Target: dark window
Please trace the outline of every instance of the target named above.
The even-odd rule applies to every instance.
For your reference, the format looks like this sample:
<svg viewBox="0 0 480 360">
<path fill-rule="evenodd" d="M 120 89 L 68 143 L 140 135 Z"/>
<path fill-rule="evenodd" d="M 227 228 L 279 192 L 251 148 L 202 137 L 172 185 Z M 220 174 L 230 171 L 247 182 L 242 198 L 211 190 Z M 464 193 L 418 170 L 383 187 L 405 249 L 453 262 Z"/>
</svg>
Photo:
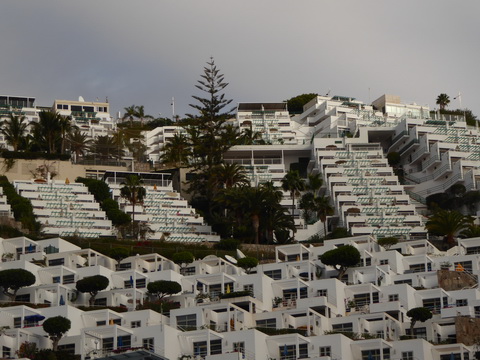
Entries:
<svg viewBox="0 0 480 360">
<path fill-rule="evenodd" d="M 17 317 L 15 318 L 14 319 L 14 328 L 21 328 L 21 317 Z"/>
<path fill-rule="evenodd" d="M 4 359 L 12 357 L 11 356 L 11 348 L 4 346 L 2 346 L 2 356 Z"/>
<path fill-rule="evenodd" d="M 71 275 L 65 275 L 63 278 L 63 284 L 70 284 L 75 282 L 74 276 L 73 274 Z"/>
<path fill-rule="evenodd" d="M 53 259 L 49 260 L 49 266 L 53 266 L 64 265 L 65 258 L 64 260 L 64 258 L 60 258 L 58 259 Z"/>
<path fill-rule="evenodd" d="M 75 355 L 75 343 L 71 343 L 73 344 L 68 344 L 60 345 L 58 346 L 58 350 L 64 351 L 72 355 Z"/>
<path fill-rule="evenodd" d="M 353 323 L 342 323 L 340 324 L 334 324 L 332 325 L 332 329 L 333 331 L 342 332 L 352 332 L 353 330 Z"/>
<path fill-rule="evenodd" d="M 471 272 L 472 272 L 472 261 L 465 261 L 461 262 L 454 262 L 455 269 L 457 266 L 461 265 L 462 268 L 463 266 L 464 271 Z"/>
<path fill-rule="evenodd" d="M 184 315 L 178 316 L 176 317 L 177 323 L 177 328 L 182 329 L 196 329 L 197 325 L 197 319 L 196 314 L 190 314 L 188 315 Z"/>
<path fill-rule="evenodd" d="M 97 321 L 96 324 L 96 326 L 102 326 L 106 325 L 106 321 Z"/>
<path fill-rule="evenodd" d="M 413 335 L 417 336 L 415 337 L 418 338 L 425 339 L 426 341 L 427 337 L 426 328 L 424 327 L 420 328 L 414 328 Z M 406 329 L 406 335 L 412 335 L 410 329 Z"/>
<path fill-rule="evenodd" d="M 319 351 L 319 355 L 322 356 L 331 356 L 331 348 L 330 346 L 326 346 L 324 347 L 320 347 Z"/>
<path fill-rule="evenodd" d="M 198 356 L 205 357 L 207 354 L 207 343 L 206 341 L 203 341 L 199 342 L 194 342 L 193 345 L 193 350 L 194 356 L 200 355 Z M 219 340 L 211 340 L 210 343 L 210 354 L 213 355 L 218 354 L 222 354 L 222 344 L 221 339 L 217 339 Z"/>
<path fill-rule="evenodd" d="M 456 301 L 456 305 L 457 307 L 464 306 L 468 306 L 468 299 L 459 299 L 457 300 Z"/>
<path fill-rule="evenodd" d="M 402 352 L 402 356 L 401 360 L 414 360 L 413 351 L 410 351 L 406 352 Z"/>
<path fill-rule="evenodd" d="M 94 305 L 99 306 L 107 306 L 107 299 L 105 298 L 100 298 L 95 300 Z"/>
<path fill-rule="evenodd" d="M 256 326 L 258 327 L 265 328 L 276 328 L 276 319 L 274 318 L 272 318 L 270 319 L 257 320 L 256 322 Z"/>
<path fill-rule="evenodd" d="M 264 271 L 264 275 L 268 276 L 275 280 L 278 280 L 282 278 L 282 274 L 281 269 L 277 269 L 279 270 L 274 270 Z"/>
<path fill-rule="evenodd" d="M 399 295 L 397 294 L 390 294 L 389 297 L 389 301 L 398 301 L 399 299 Z"/>
<path fill-rule="evenodd" d="M 20 294 L 22 295 L 18 295 L 15 297 L 15 301 L 20 302 L 30 302 L 30 294 Z"/>
<path fill-rule="evenodd" d="M 283 360 L 308 358 L 308 344 L 299 344 L 299 353 L 297 358 L 296 349 L 296 345 L 285 345 L 279 346 L 279 348 L 280 360 Z"/>
<path fill-rule="evenodd" d="M 131 328 L 137 328 L 141 327 L 141 321 L 132 321 L 131 324 Z"/>
<path fill-rule="evenodd" d="M 233 345 L 233 351 L 235 352 L 239 352 L 245 355 L 245 343 L 243 342 L 234 342 Z"/>
<path fill-rule="evenodd" d="M 123 349 L 132 347 L 131 346 L 131 336 L 129 335 L 126 335 L 122 336 L 118 336 L 117 339 L 117 348 L 123 348 Z"/>
<path fill-rule="evenodd" d="M 113 337 L 109 338 L 104 338 L 102 342 L 102 348 L 105 350 L 113 350 Z"/>
<path fill-rule="evenodd" d="M 405 284 L 412 285 L 412 279 L 403 279 L 405 280 L 400 280 L 394 281 L 394 284 Z"/>
<path fill-rule="evenodd" d="M 82 106 L 75 105 L 71 105 L 71 111 L 74 112 L 82 112 Z"/>
<path fill-rule="evenodd" d="M 144 338 L 143 341 L 143 347 L 148 350 L 153 351 L 154 351 L 154 338 Z"/>
</svg>

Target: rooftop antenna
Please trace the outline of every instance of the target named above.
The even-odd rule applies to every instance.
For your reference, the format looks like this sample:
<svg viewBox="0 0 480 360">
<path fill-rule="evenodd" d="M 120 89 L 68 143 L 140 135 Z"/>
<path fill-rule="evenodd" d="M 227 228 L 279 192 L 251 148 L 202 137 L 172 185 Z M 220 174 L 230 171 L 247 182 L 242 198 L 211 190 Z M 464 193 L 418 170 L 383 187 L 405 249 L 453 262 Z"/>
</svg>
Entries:
<svg viewBox="0 0 480 360">
<path fill-rule="evenodd" d="M 172 98 L 172 103 L 171 101 L 172 111 L 172 120 L 175 121 L 175 101 L 173 96 Z"/>
<path fill-rule="evenodd" d="M 454 100 L 458 99 L 459 100 L 460 108 L 461 110 L 462 108 L 462 102 L 461 97 L 461 93 L 460 90 L 458 94 L 455 98 L 454 96 Z"/>
</svg>

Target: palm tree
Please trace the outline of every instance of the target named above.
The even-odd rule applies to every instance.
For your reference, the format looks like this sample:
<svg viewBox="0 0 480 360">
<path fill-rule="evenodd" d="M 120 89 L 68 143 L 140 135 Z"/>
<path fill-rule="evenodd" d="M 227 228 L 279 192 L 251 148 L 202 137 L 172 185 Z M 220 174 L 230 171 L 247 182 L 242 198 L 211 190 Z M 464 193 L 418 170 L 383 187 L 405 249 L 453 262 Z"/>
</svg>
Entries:
<svg viewBox="0 0 480 360">
<path fill-rule="evenodd" d="M 294 219 L 295 211 L 295 196 L 300 194 L 300 190 L 301 191 L 305 190 L 306 185 L 304 180 L 300 176 L 298 170 L 289 170 L 282 180 L 282 189 L 289 192 L 292 199 L 292 219 Z"/>
<path fill-rule="evenodd" d="M 88 150 L 92 142 L 87 135 L 82 133 L 77 127 L 73 132 L 69 133 L 67 137 L 67 142 L 69 145 L 71 153 L 72 151 L 75 155 L 75 161 L 84 156 L 86 151 Z"/>
<path fill-rule="evenodd" d="M 72 132 L 73 128 L 71 121 L 68 117 L 59 115 L 59 123 L 61 135 L 61 154 L 65 154 L 65 144 L 67 140 L 68 135 Z"/>
<path fill-rule="evenodd" d="M 229 164 L 223 163 L 215 168 L 215 173 L 214 177 L 217 184 L 226 189 L 236 186 L 249 184 L 249 179 L 246 174 L 245 169 L 241 166 L 237 164 Z"/>
<path fill-rule="evenodd" d="M 132 106 L 124 108 L 125 112 L 122 118 L 123 121 L 128 120 L 130 121 L 130 125 L 132 126 L 137 113 L 135 104 L 134 106 L 133 104 Z"/>
<path fill-rule="evenodd" d="M 251 145 L 255 144 L 258 140 L 262 139 L 262 135 L 261 133 L 257 131 L 252 131 L 254 130 L 250 127 L 251 128 L 244 129 L 240 137 L 240 141 L 242 145 Z"/>
<path fill-rule="evenodd" d="M 463 238 L 471 238 L 480 237 L 480 225 L 472 224 L 470 224 L 467 228 L 463 230 L 460 234 Z"/>
<path fill-rule="evenodd" d="M 112 157 L 115 158 L 119 158 L 123 156 L 124 152 L 122 148 L 116 143 L 115 139 L 109 136 L 105 135 L 106 136 L 99 136 L 95 138 L 90 147 L 90 151 L 96 155 L 103 159 L 108 159 Z"/>
<path fill-rule="evenodd" d="M 180 133 L 181 134 L 176 134 L 165 144 L 163 149 L 163 153 L 160 158 L 164 164 L 170 164 L 176 167 L 180 167 L 184 166 L 188 164 L 191 152 L 191 147 L 187 138 L 185 135 Z"/>
<path fill-rule="evenodd" d="M 473 217 L 469 216 L 465 216 L 460 213 L 456 211 L 450 210 L 438 210 L 431 216 L 425 225 L 426 229 L 431 233 L 435 235 L 443 235 L 448 244 L 452 247 L 455 243 L 455 237 L 458 233 L 467 228 L 473 223 Z"/>
<path fill-rule="evenodd" d="M 143 204 L 143 201 L 146 195 L 146 190 L 143 186 L 143 180 L 139 176 L 135 175 L 127 175 L 125 181 L 120 184 L 124 186 L 120 190 L 120 196 L 128 201 L 132 206 L 132 224 L 135 224 L 135 206 L 138 204 Z"/>
<path fill-rule="evenodd" d="M 144 119 L 153 119 L 153 116 L 145 114 L 144 107 L 143 105 L 139 106 L 135 106 L 135 116 L 139 119 L 140 119 L 142 126 L 144 122 Z"/>
<path fill-rule="evenodd" d="M 324 234 L 326 237 L 327 233 L 327 228 L 326 223 L 328 216 L 330 216 L 334 215 L 335 209 L 331 204 L 330 201 L 330 197 L 326 196 L 321 196 L 323 197 L 318 197 L 314 199 L 314 210 L 317 215 L 317 218 L 323 223 L 324 227 Z"/>
<path fill-rule="evenodd" d="M 24 122 L 27 118 L 24 116 L 19 116 L 12 114 L 10 114 L 8 119 L 3 122 L 3 126 L 0 130 L 0 132 L 4 137 L 7 143 L 13 147 L 13 151 L 17 151 L 22 143 L 25 135 L 28 124 Z"/>
<path fill-rule="evenodd" d="M 440 106 L 440 110 L 444 110 L 447 107 L 450 102 L 449 96 L 447 94 L 443 93 L 442 93 L 437 97 L 436 102 L 436 104 Z"/>
<path fill-rule="evenodd" d="M 61 122 L 61 116 L 57 112 L 49 111 L 42 111 L 39 115 L 39 122 L 32 122 L 33 130 L 34 134 L 34 138 L 40 148 L 45 148 L 45 144 L 47 153 L 57 153 L 58 143 L 61 138 L 61 133 L 62 129 Z"/>
<path fill-rule="evenodd" d="M 313 193 L 313 197 L 316 198 L 320 189 L 323 185 L 323 179 L 321 174 L 319 173 L 315 173 L 317 174 L 309 174 L 307 180 L 306 189 Z"/>
</svg>

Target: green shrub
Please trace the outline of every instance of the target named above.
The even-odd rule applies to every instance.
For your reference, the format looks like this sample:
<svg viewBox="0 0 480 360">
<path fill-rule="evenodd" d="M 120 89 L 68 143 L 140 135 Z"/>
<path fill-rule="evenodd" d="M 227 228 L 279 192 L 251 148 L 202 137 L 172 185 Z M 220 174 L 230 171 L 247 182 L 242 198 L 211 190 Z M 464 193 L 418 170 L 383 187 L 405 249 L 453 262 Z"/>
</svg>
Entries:
<svg viewBox="0 0 480 360">
<path fill-rule="evenodd" d="M 215 249 L 220 250 L 230 251 L 234 251 L 238 249 L 240 245 L 240 241 L 235 239 L 228 238 L 226 239 L 221 239 L 220 242 L 216 243 L 214 247 Z"/>
</svg>

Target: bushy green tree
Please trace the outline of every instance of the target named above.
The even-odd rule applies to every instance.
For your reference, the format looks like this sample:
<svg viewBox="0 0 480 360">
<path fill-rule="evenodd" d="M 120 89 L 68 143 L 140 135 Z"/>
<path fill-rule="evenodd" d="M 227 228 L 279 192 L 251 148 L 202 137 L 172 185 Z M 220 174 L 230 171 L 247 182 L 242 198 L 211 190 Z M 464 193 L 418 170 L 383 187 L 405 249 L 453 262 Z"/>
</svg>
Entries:
<svg viewBox="0 0 480 360">
<path fill-rule="evenodd" d="M 414 330 L 414 327 L 417 321 L 418 322 L 424 322 L 432 318 L 433 314 L 432 313 L 428 308 L 422 307 L 416 307 L 418 308 L 413 308 L 409 310 L 406 314 L 407 316 L 411 318 L 410 328 L 410 332 L 413 337 Z"/>
<path fill-rule="evenodd" d="M 391 246 L 396 245 L 398 242 L 398 238 L 394 237 L 387 237 L 379 239 L 378 239 L 377 243 L 381 246 L 382 246 L 387 250 L 389 250 Z"/>
<path fill-rule="evenodd" d="M 337 278 L 340 280 L 348 268 L 356 265 L 361 261 L 361 256 L 358 250 L 354 246 L 350 245 L 345 245 L 328 251 L 321 255 L 320 259 L 323 264 L 328 265 L 333 267 L 339 271 Z"/>
<path fill-rule="evenodd" d="M 319 94 L 313 93 L 308 93 L 304 94 L 298 95 L 287 100 L 286 99 L 288 111 L 291 113 L 302 113 L 303 111 L 303 106 L 309 102 Z"/>
<path fill-rule="evenodd" d="M 8 269 L 0 271 L 0 285 L 3 289 L 3 293 L 10 298 L 10 300 L 14 301 L 17 293 L 20 288 L 26 287 L 34 284 L 36 280 L 35 275 L 29 271 L 19 268 L 17 269 Z"/>
<path fill-rule="evenodd" d="M 179 265 L 186 264 L 188 265 L 194 261 L 194 257 L 192 253 L 187 251 L 182 251 L 184 252 L 179 252 L 175 253 L 172 257 L 172 261 Z"/>
<path fill-rule="evenodd" d="M 159 300 L 162 300 L 165 296 L 169 295 L 173 295 L 181 292 L 182 288 L 178 282 L 165 280 L 160 280 L 151 282 L 147 286 L 148 291 L 152 294 L 157 296 Z"/>
<path fill-rule="evenodd" d="M 55 317 L 51 317 L 44 321 L 43 326 L 44 331 L 49 334 L 49 336 L 52 341 L 53 351 L 57 351 L 59 341 L 60 341 L 64 334 L 70 330 L 71 326 L 71 321 L 63 316 L 57 316 Z"/>
<path fill-rule="evenodd" d="M 256 267 L 257 267 L 259 262 L 258 259 L 257 259 L 253 257 L 245 257 L 237 260 L 237 265 L 243 269 L 244 269 L 247 274 L 250 274 L 251 270 Z"/>
<path fill-rule="evenodd" d="M 109 279 L 102 275 L 93 275 L 95 276 L 86 277 L 82 279 L 77 281 L 76 288 L 79 292 L 84 293 L 90 293 L 89 305 L 92 306 L 94 305 L 95 299 L 98 293 L 99 292 L 107 288 L 109 284 Z"/>
</svg>

